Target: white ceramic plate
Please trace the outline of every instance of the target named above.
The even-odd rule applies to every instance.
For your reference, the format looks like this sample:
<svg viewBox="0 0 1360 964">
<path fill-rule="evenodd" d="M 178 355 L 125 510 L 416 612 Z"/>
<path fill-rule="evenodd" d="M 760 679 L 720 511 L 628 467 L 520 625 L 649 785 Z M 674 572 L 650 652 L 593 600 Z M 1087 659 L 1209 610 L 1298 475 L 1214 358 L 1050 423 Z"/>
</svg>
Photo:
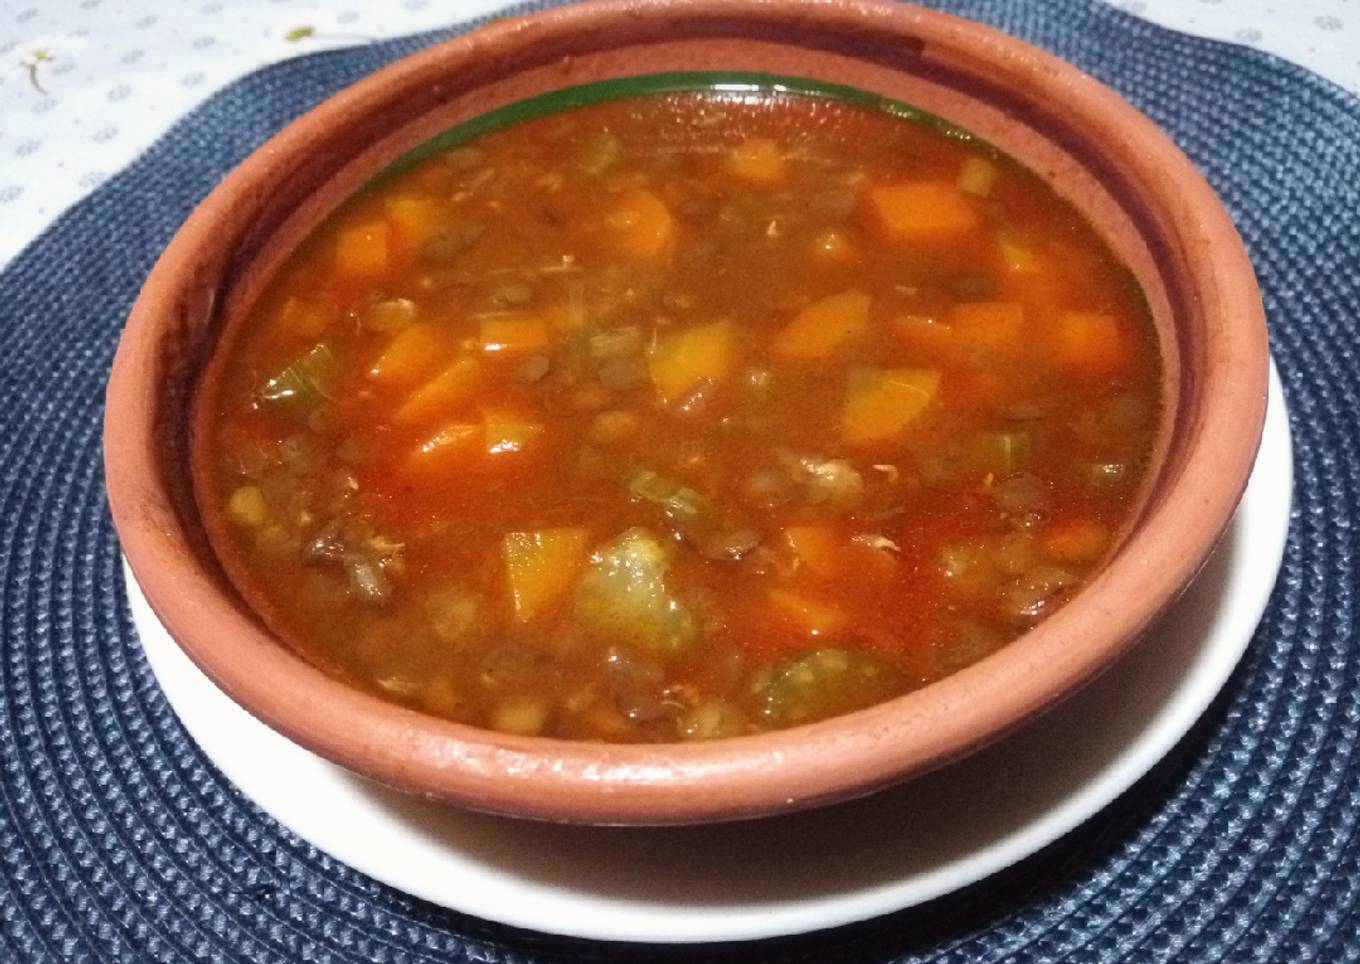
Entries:
<svg viewBox="0 0 1360 964">
<path fill-rule="evenodd" d="M 778 818 L 734 824 L 680 828 L 596 828 L 547 825 L 464 812 L 381 788 L 300 748 L 247 714 L 201 674 L 161 627 L 129 574 L 130 607 L 150 664 L 186 729 L 227 777 L 278 821 L 335 858 L 407 893 L 477 917 L 553 933 L 608 940 L 687 943 L 754 939 L 831 927 L 909 907 L 966 886 L 1029 856 L 1085 821 L 1144 775 L 1188 731 L 1223 686 L 1254 633 L 1278 572 L 1290 514 L 1292 469 L 1288 424 L 1278 377 L 1273 373 L 1264 442 L 1243 502 L 1220 548 L 1197 581 L 1135 651 L 1072 699 L 1011 737 L 952 766 L 865 799 Z"/>
</svg>

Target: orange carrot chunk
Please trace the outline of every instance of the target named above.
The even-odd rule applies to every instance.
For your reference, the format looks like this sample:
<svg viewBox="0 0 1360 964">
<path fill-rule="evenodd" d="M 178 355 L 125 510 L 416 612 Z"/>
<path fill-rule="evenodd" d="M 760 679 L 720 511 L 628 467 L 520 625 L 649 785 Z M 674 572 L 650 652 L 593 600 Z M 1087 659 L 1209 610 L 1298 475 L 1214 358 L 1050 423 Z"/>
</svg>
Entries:
<svg viewBox="0 0 1360 964">
<path fill-rule="evenodd" d="M 741 179 L 756 183 L 769 184 L 780 181 L 785 175 L 786 161 L 777 143 L 773 139 L 757 137 L 746 140 L 732 149 L 727 156 L 726 167 L 728 172 Z"/>
<path fill-rule="evenodd" d="M 861 446 L 892 440 L 897 437 L 926 409 L 937 393 L 940 382 L 940 372 L 931 370 L 911 369 L 865 370 L 852 372 L 843 404 L 841 420 L 841 435 L 846 445 Z"/>
<path fill-rule="evenodd" d="M 1070 311 L 1058 316 L 1054 326 L 1054 355 L 1060 364 L 1072 371 L 1092 375 L 1107 375 L 1120 369 L 1127 361 L 1125 345 L 1116 318 L 1103 313 Z"/>
<path fill-rule="evenodd" d="M 1059 562 L 1082 564 L 1094 562 L 1104 551 L 1109 542 L 1109 532 L 1104 526 L 1093 520 L 1078 520 L 1053 529 L 1043 540 L 1044 551 L 1051 558 Z"/>
<path fill-rule="evenodd" d="M 436 370 L 447 357 L 449 346 L 442 332 L 434 324 L 418 322 L 408 326 L 392 338 L 385 349 L 369 368 L 368 375 L 372 381 L 385 387 L 405 387 L 416 383 Z"/>
<path fill-rule="evenodd" d="M 633 188 L 623 193 L 611 208 L 605 219 L 620 251 L 638 260 L 652 260 L 666 252 L 674 236 L 674 219 L 664 202 L 652 192 L 643 188 Z"/>
<path fill-rule="evenodd" d="M 395 411 L 393 417 L 397 423 L 415 423 L 450 414 L 450 410 L 471 397 L 478 381 L 479 367 L 475 359 L 464 356 L 457 359 L 414 392 Z"/>
<path fill-rule="evenodd" d="M 361 222 L 340 232 L 336 243 L 334 266 L 338 274 L 359 280 L 370 279 L 385 273 L 388 267 L 388 250 L 389 234 L 387 222 L 380 220 Z"/>
<path fill-rule="evenodd" d="M 806 306 L 774 338 L 772 346 L 776 354 L 788 359 L 805 361 L 825 357 L 844 345 L 860 337 L 868 328 L 871 297 L 861 290 L 853 289 L 815 301 Z"/>
<path fill-rule="evenodd" d="M 480 342 L 483 351 L 489 353 L 524 353 L 541 351 L 549 347 L 551 337 L 549 323 L 540 317 L 513 315 L 483 319 L 480 324 Z"/>
<path fill-rule="evenodd" d="M 915 181 L 870 189 L 868 201 L 873 219 L 883 236 L 889 240 L 911 243 L 952 243 L 967 237 L 979 226 L 978 215 L 969 198 L 956 185 L 941 181 Z"/>
</svg>

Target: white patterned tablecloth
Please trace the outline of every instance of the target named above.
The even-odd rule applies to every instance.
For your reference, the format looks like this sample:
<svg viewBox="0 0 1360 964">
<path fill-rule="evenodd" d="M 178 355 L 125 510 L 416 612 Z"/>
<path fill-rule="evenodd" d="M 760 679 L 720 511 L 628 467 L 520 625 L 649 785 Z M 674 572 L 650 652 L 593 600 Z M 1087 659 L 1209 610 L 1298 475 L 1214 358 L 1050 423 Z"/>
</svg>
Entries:
<svg viewBox="0 0 1360 964">
<path fill-rule="evenodd" d="M 0 0 L 0 266 L 6 263 L 67 208 L 137 156 L 179 118 L 214 91 L 259 66 L 303 53 L 425 30 L 504 9 L 507 0 L 392 0 L 380 3 L 265 0 Z M 1130 13 L 1188 33 L 1255 46 L 1308 67 L 1360 96 L 1360 0 L 1120 0 L 1115 4 Z"/>
</svg>

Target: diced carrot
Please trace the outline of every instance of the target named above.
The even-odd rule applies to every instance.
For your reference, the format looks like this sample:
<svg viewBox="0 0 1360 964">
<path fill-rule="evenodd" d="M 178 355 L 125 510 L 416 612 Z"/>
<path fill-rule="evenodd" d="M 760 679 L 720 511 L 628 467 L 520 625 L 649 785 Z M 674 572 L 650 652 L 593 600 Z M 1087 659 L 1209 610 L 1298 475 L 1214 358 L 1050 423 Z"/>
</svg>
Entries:
<svg viewBox="0 0 1360 964">
<path fill-rule="evenodd" d="M 502 543 L 502 555 L 506 570 L 515 621 L 528 622 L 559 600 L 570 590 L 585 558 L 589 532 L 582 528 L 555 528 L 505 534 Z"/>
<path fill-rule="evenodd" d="M 775 353 L 785 358 L 797 360 L 809 360 L 824 357 L 843 345 L 862 335 L 868 328 L 871 297 L 861 290 L 853 289 L 815 301 L 805 307 L 773 339 L 772 346 Z"/>
<path fill-rule="evenodd" d="M 863 370 L 852 373 L 843 405 L 841 420 L 841 436 L 846 444 L 860 446 L 889 440 L 901 434 L 929 405 L 940 387 L 939 371 L 916 369 Z"/>
<path fill-rule="evenodd" d="M 776 588 L 769 591 L 768 600 L 777 614 L 806 634 L 817 637 L 830 634 L 845 624 L 847 617 L 844 611 L 829 603 L 792 590 Z"/>
<path fill-rule="evenodd" d="M 470 459 L 477 458 L 484 449 L 483 443 L 484 433 L 482 425 L 468 422 L 452 422 L 446 424 L 413 449 L 400 464 L 400 475 L 408 481 L 427 486 L 457 475 Z"/>
<path fill-rule="evenodd" d="M 661 401 L 670 404 L 682 398 L 706 379 L 719 384 L 730 380 L 736 368 L 736 341 L 735 332 L 730 322 L 722 321 L 693 327 L 657 339 L 648 357 L 650 375 Z"/>
<path fill-rule="evenodd" d="M 1068 369 L 1092 375 L 1104 375 L 1119 369 L 1126 361 L 1125 346 L 1117 320 L 1110 315 L 1094 312 L 1070 312 L 1062 313 L 1054 322 L 1054 354 L 1058 362 Z"/>
<path fill-rule="evenodd" d="M 995 163 L 985 158 L 977 157 L 969 157 L 963 164 L 956 182 L 959 189 L 975 196 L 989 196 L 997 175 L 997 169 Z"/>
<path fill-rule="evenodd" d="M 797 525 L 786 527 L 784 534 L 785 539 L 798 561 L 811 573 L 822 578 L 833 579 L 842 574 L 842 559 L 838 551 L 842 535 L 833 527 L 822 525 Z"/>
<path fill-rule="evenodd" d="M 273 329 L 282 335 L 302 341 L 315 342 L 339 316 L 339 306 L 329 298 L 289 296 L 279 310 L 273 321 Z"/>
<path fill-rule="evenodd" d="M 1093 520 L 1078 520 L 1054 529 L 1043 539 L 1043 546 L 1046 554 L 1056 561 L 1070 563 L 1089 563 L 1094 561 L 1104 552 L 1109 540 L 1109 532 L 1104 526 Z"/>
<path fill-rule="evenodd" d="M 397 196 L 386 199 L 384 209 L 388 220 L 396 229 L 401 242 L 409 248 L 417 247 L 441 230 L 446 221 L 445 213 L 433 198 L 414 196 Z"/>
<path fill-rule="evenodd" d="M 613 233 L 619 248 L 629 255 L 640 260 L 655 259 L 666 251 L 674 235 L 674 219 L 663 201 L 652 192 L 643 188 L 633 188 L 622 193 L 606 217 L 606 223 Z"/>
<path fill-rule="evenodd" d="M 487 408 L 483 414 L 485 452 L 490 456 L 500 456 L 519 453 L 543 435 L 545 428 L 541 423 L 535 422 L 516 412 L 498 408 Z"/>
<path fill-rule="evenodd" d="M 480 367 L 475 359 L 465 356 L 458 358 L 409 396 L 394 412 L 394 421 L 407 424 L 425 421 L 450 414 L 450 409 L 471 397 L 478 381 Z"/>
<path fill-rule="evenodd" d="M 541 351 L 549 347 L 552 339 L 548 322 L 541 317 L 525 315 L 510 315 L 482 319 L 480 326 L 480 342 L 483 351 L 490 353 L 524 353 Z"/>
<path fill-rule="evenodd" d="M 777 143 L 770 138 L 756 137 L 747 140 L 733 148 L 727 155 L 726 170 L 735 176 L 748 181 L 765 184 L 775 183 L 785 177 L 786 161 Z"/>
<path fill-rule="evenodd" d="M 427 322 L 418 322 L 408 326 L 393 337 L 382 353 L 372 364 L 368 373 L 370 379 L 386 387 L 398 388 L 410 386 L 433 372 L 444 362 L 449 350 L 448 340 L 436 326 Z"/>
<path fill-rule="evenodd" d="M 955 347 L 962 354 L 987 358 L 1016 351 L 1022 343 L 1024 309 L 1022 304 L 1013 302 L 975 302 L 954 305 L 949 312 L 949 322 Z"/>
<path fill-rule="evenodd" d="M 978 216 L 969 198 L 953 184 L 940 181 L 914 181 L 872 188 L 868 193 L 870 211 L 881 233 L 889 240 L 913 243 L 951 243 L 966 237 L 978 227 Z"/>
<path fill-rule="evenodd" d="M 794 555 L 807 571 L 818 578 L 833 580 L 852 574 L 859 578 L 874 579 L 890 578 L 896 570 L 896 562 L 888 553 L 854 540 L 845 532 L 828 525 L 796 525 L 785 528 L 784 537 Z"/>
<path fill-rule="evenodd" d="M 842 230 L 831 228 L 820 233 L 813 238 L 810 249 L 810 254 L 814 260 L 830 264 L 840 264 L 858 258 L 859 249 L 847 234 Z"/>
<path fill-rule="evenodd" d="M 389 231 L 387 223 L 382 220 L 373 220 L 350 226 L 340 233 L 336 243 L 334 265 L 338 274 L 353 278 L 368 279 L 383 274 L 388 268 L 388 253 Z"/>
</svg>

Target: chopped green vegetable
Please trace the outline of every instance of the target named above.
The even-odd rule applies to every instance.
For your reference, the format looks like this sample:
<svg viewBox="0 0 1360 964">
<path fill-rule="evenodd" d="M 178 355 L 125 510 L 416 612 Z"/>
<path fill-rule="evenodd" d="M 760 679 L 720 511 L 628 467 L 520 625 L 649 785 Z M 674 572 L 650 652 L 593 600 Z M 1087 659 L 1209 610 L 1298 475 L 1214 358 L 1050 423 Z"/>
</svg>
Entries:
<svg viewBox="0 0 1360 964">
<path fill-rule="evenodd" d="M 591 357 L 599 362 L 642 355 L 644 349 L 643 336 L 640 328 L 636 326 L 626 326 L 620 328 L 608 329 L 594 333 L 589 338 L 589 349 Z"/>
<path fill-rule="evenodd" d="M 1032 621 L 1045 614 L 1062 598 L 1064 590 L 1080 581 L 1077 576 L 1068 570 L 1056 566 L 1038 565 L 1019 576 L 1003 593 L 1003 603 L 1007 614 L 1021 621 Z"/>
<path fill-rule="evenodd" d="M 738 709 L 724 700 L 713 698 L 702 702 L 686 711 L 677 723 L 681 737 L 688 740 L 697 740 L 736 736 L 746 731 L 746 723 Z"/>
<path fill-rule="evenodd" d="M 755 692 L 757 713 L 768 725 L 783 728 L 812 722 L 859 709 L 881 702 L 905 691 L 905 682 L 898 670 L 874 656 L 859 651 L 833 648 L 815 650 L 776 666 Z"/>
<path fill-rule="evenodd" d="M 628 492 L 634 498 L 658 507 L 676 532 L 687 539 L 698 540 L 710 534 L 715 526 L 715 510 L 709 500 L 696 490 L 646 468 L 633 472 L 627 483 Z"/>
<path fill-rule="evenodd" d="M 665 575 L 670 565 L 672 548 L 646 529 L 632 528 L 593 554 L 576 592 L 575 613 L 579 625 L 587 632 L 596 634 L 607 642 L 637 645 L 644 650 L 662 655 L 676 654 L 685 650 L 696 640 L 699 627 L 694 614 L 667 590 Z"/>
<path fill-rule="evenodd" d="M 852 509 L 859 505 L 863 497 L 864 487 L 862 476 L 850 463 L 842 459 L 825 460 L 817 456 L 801 456 L 783 455 L 781 462 L 801 489 L 803 501 L 810 505 L 822 505 L 837 509 Z"/>
<path fill-rule="evenodd" d="M 958 625 L 952 634 L 949 645 L 942 651 L 941 662 L 951 672 L 961 669 L 976 662 L 1002 646 L 1006 638 L 1000 631 L 993 627 L 973 622 L 963 622 Z"/>
<path fill-rule="evenodd" d="M 261 401 L 277 406 L 299 417 L 305 417 L 330 397 L 330 388 L 338 366 L 329 344 L 323 341 L 318 343 L 271 378 L 259 389 L 257 396 Z"/>
<path fill-rule="evenodd" d="M 1024 472 L 1028 466 L 1032 450 L 1032 439 L 1027 431 L 997 431 L 981 433 L 974 441 L 973 453 L 978 471 L 1004 479 Z"/>
</svg>

